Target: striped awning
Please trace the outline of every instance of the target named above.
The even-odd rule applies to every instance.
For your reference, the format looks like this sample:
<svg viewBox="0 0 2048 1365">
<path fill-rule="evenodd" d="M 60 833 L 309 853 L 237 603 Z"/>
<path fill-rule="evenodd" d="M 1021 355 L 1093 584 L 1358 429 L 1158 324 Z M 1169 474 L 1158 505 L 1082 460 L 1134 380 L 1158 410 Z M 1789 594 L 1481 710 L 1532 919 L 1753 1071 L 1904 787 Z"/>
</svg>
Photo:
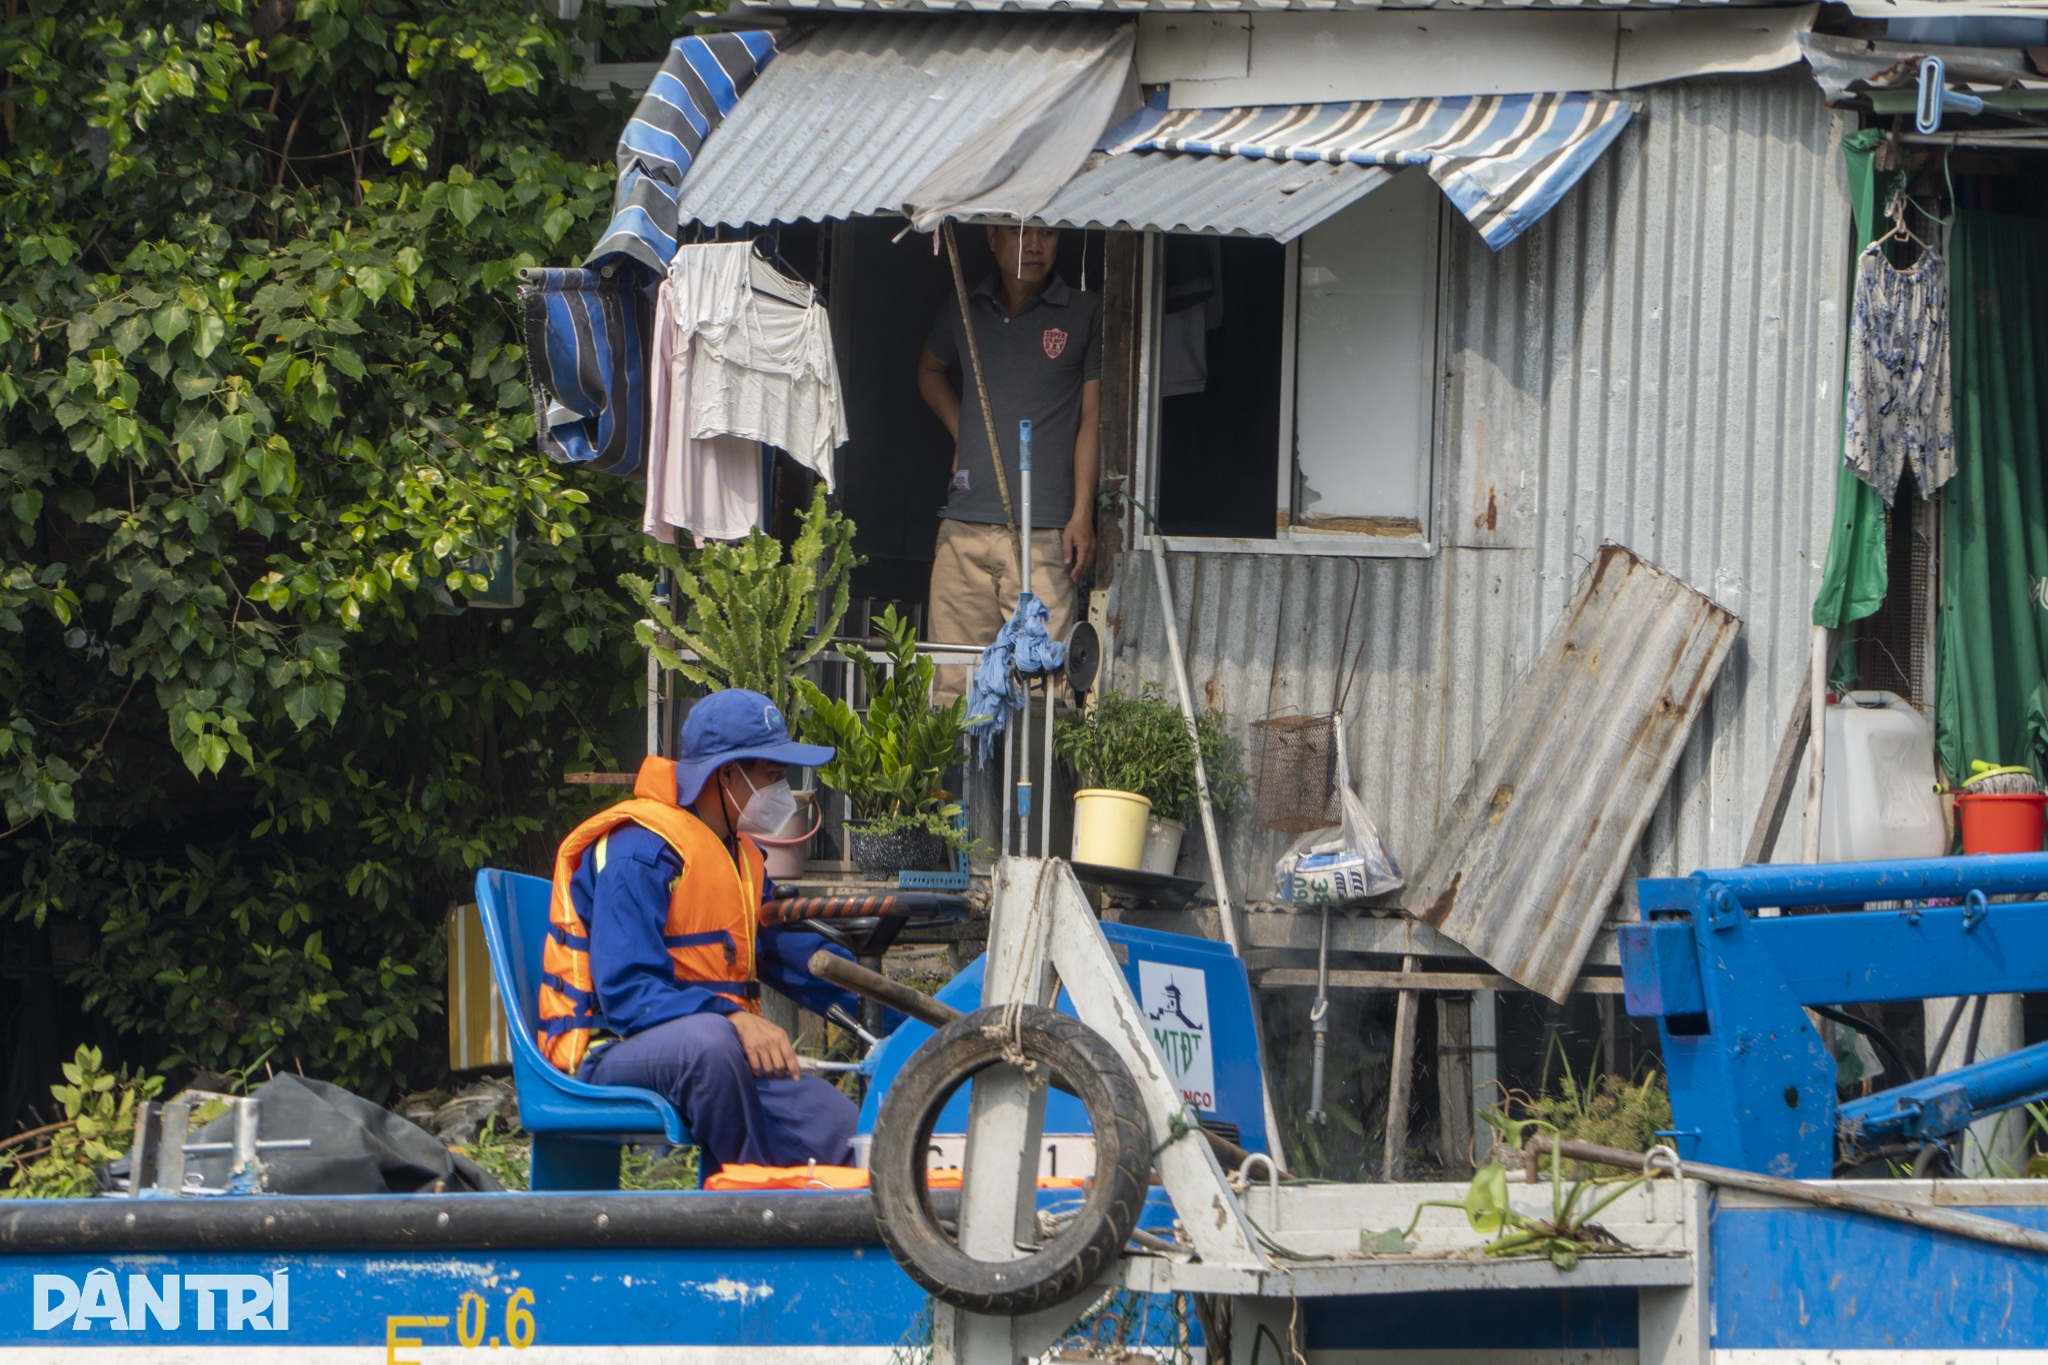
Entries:
<svg viewBox="0 0 2048 1365">
<path fill-rule="evenodd" d="M 1579 92 L 1172 111 L 1150 107 L 1114 134 L 1116 152 L 1159 151 L 1385 167 L 1423 166 L 1493 250 L 1505 247 L 1552 208 L 1619 135 L 1634 111 L 1628 100 Z"/>
<path fill-rule="evenodd" d="M 616 158 L 619 168 L 612 220 L 585 263 L 593 266 L 613 256 L 628 256 L 658 273 L 665 272 L 679 242 L 677 202 L 682 184 L 706 138 L 734 108 L 755 78 L 776 56 L 774 37 L 763 31 L 750 31 L 678 38 L 619 139 Z"/>
</svg>

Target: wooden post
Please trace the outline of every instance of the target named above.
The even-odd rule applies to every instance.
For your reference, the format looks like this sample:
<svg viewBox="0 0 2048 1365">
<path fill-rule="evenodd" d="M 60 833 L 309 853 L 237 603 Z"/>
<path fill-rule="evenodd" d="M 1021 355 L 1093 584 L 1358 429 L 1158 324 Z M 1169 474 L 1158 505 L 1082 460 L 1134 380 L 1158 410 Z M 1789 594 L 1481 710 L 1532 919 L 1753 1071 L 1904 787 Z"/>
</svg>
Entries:
<svg viewBox="0 0 2048 1365">
<path fill-rule="evenodd" d="M 1388 1108 L 1385 1132 L 1383 1179 L 1389 1181 L 1400 1180 L 1407 1141 L 1408 1115 L 1417 1024 L 1418 990 L 1405 989 L 1398 992 L 1395 1031 L 1390 1069 Z M 1404 955 L 1402 969 L 1405 974 L 1417 970 L 1417 960 L 1414 955 Z"/>
<path fill-rule="evenodd" d="M 1102 385 L 1100 408 L 1100 480 L 1103 485 L 1119 484 L 1141 499 L 1146 495 L 1129 484 L 1133 475 L 1138 406 L 1146 396 L 1140 372 L 1142 311 L 1147 297 L 1142 276 L 1142 233 L 1108 231 L 1103 247 L 1103 272 L 1099 286 L 1104 300 Z M 1096 552 L 1094 582 L 1097 589 L 1110 587 L 1117 557 L 1133 543 L 1130 528 L 1134 515 L 1127 504 L 1096 510 Z"/>
<path fill-rule="evenodd" d="M 1810 762 L 1802 862 L 1811 863 L 1819 861 L 1826 753 L 1825 705 L 1832 633 L 1826 627 L 1814 626 L 1813 631 L 1813 653 L 1810 661 L 1808 694 L 1809 728 L 1807 743 L 1811 758 Z"/>
<path fill-rule="evenodd" d="M 1437 1000 L 1437 1065 L 1440 1120 L 1438 1154 L 1446 1178 L 1464 1178 L 1474 1169 L 1473 1094 L 1471 1043 L 1471 999 L 1464 995 L 1438 995 Z"/>
<path fill-rule="evenodd" d="M 1793 780 L 1811 733 L 1813 714 L 1812 706 L 1813 670 L 1809 667 L 1802 676 L 1785 725 L 1774 763 L 1743 858 L 1745 865 L 1767 862 L 1777 842 L 1795 790 Z"/>
</svg>

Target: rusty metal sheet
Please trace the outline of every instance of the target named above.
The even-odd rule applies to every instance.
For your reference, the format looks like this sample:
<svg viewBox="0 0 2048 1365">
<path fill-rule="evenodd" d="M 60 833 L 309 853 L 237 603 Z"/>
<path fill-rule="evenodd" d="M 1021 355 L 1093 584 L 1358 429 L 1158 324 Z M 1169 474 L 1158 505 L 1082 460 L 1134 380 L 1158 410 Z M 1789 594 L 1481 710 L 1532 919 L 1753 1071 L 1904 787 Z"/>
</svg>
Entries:
<svg viewBox="0 0 2048 1365">
<path fill-rule="evenodd" d="M 1741 626 L 1739 617 L 1676 577 L 1611 540 L 1602 545 L 1526 676 L 1518 683 L 1432 842 L 1432 856 L 1403 897 L 1406 908 L 1513 980 L 1556 1000 L 1567 997 Z"/>
</svg>

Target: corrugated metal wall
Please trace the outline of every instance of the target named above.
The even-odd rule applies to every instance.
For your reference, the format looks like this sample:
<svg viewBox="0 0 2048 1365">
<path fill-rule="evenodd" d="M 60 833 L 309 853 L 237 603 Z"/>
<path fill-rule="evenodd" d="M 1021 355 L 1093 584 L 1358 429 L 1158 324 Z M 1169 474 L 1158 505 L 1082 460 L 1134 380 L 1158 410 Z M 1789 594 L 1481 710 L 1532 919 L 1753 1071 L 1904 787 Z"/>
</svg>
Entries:
<svg viewBox="0 0 2048 1365">
<path fill-rule="evenodd" d="M 1647 833 L 1637 863 L 1644 874 L 1670 874 L 1739 860 L 1807 654 L 1809 614 L 1831 515 L 1850 236 L 1838 141 L 1847 128 L 1803 74 L 1689 82 L 1653 89 L 1623 138 L 1546 221 L 1499 255 L 1457 229 L 1447 279 L 1448 367 L 1437 441 L 1439 553 L 1426 560 L 1173 554 L 1173 577 L 1194 686 L 1243 730 L 1270 712 L 1328 710 L 1346 691 L 1355 778 L 1395 857 L 1415 870 L 1509 691 L 1531 662 L 1600 542 L 1613 538 L 1686 579 L 1744 619 L 1742 636 Z M 1169 680 L 1153 574 L 1141 555 L 1122 565 L 1111 598 L 1115 681 Z M 1266 896 L 1269 866 L 1288 840 L 1236 817 L 1225 824 L 1230 870 L 1239 896 Z"/>
</svg>

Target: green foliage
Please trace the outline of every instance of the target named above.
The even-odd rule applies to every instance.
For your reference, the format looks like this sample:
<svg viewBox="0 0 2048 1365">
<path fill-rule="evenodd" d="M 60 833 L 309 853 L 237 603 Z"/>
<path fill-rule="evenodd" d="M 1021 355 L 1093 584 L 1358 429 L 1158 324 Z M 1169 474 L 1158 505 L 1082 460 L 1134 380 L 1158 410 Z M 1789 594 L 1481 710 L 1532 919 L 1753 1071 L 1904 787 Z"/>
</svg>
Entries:
<svg viewBox="0 0 2048 1365">
<path fill-rule="evenodd" d="M 629 1146 L 622 1152 L 620 1188 L 627 1191 L 687 1191 L 699 1188 L 698 1167 L 700 1149 L 692 1146 L 661 1149 Z"/>
<path fill-rule="evenodd" d="M 673 546 L 650 544 L 651 557 L 673 575 L 676 588 L 688 605 L 681 625 L 651 580 L 629 574 L 620 581 L 650 619 L 635 626 L 637 642 L 651 649 L 663 667 L 708 690 L 743 688 L 764 694 L 789 717 L 795 697 L 791 679 L 829 644 L 848 607 L 851 570 L 862 562 L 852 551 L 855 526 L 840 513 L 828 510 L 822 484 L 802 519 L 798 536 L 787 552 L 778 540 L 757 529 L 739 544 L 710 543 L 688 557 Z M 820 620 L 820 603 L 830 603 Z"/>
<path fill-rule="evenodd" d="M 842 647 L 858 668 L 869 702 L 864 716 L 843 699 L 831 699 L 807 679 L 796 679 L 795 688 L 807 707 L 801 723 L 805 741 L 835 747 L 835 760 L 817 769 L 821 783 L 850 797 L 854 818 L 881 832 L 916 826 L 957 844 L 961 837 L 952 822 L 961 810 L 942 789 L 944 773 L 952 764 L 968 720 L 965 696 L 940 709 L 930 703 L 936 669 L 930 657 L 917 652 L 914 628 L 890 606 L 875 624 L 885 644 L 886 663 L 855 644 Z"/>
<path fill-rule="evenodd" d="M 515 1125 L 500 1129 L 498 1116 L 492 1115 L 471 1144 L 454 1144 L 452 1149 L 468 1156 L 509 1191 L 527 1191 L 530 1187 L 531 1139 Z M 698 1189 L 698 1148 L 690 1147 L 663 1149 L 627 1147 L 622 1154 L 620 1188 L 629 1191 Z"/>
<path fill-rule="evenodd" d="M 12 1170 L 0 1198 L 79 1198 L 92 1196 L 98 1186 L 94 1168 L 121 1157 L 132 1145 L 136 1106 L 160 1094 L 163 1077 L 131 1075 L 125 1067 L 112 1073 L 104 1070 L 101 1050 L 81 1045 L 72 1061 L 63 1065 L 64 1082 L 51 1087 L 51 1094 L 61 1107 L 65 1118 L 45 1132 L 36 1129 L 15 1144 L 27 1150 L 0 1152 L 0 1162 Z M 41 1146 L 26 1147 L 40 1138 Z"/>
<path fill-rule="evenodd" d="M 1488 1256 L 1544 1255 L 1561 1270 L 1573 1270 L 1582 1256 L 1595 1251 L 1622 1250 L 1622 1244 L 1592 1221 L 1603 1210 L 1649 1177 L 1645 1176 L 1574 1180 L 1567 1190 L 1562 1157 L 1554 1146 L 1551 1151 L 1551 1218 L 1540 1219 L 1515 1209 L 1510 1200 L 1505 1166 L 1495 1162 L 1484 1165 L 1476 1173 L 1463 1201 L 1422 1201 L 1403 1237 L 1411 1236 L 1426 1207 L 1460 1208 L 1474 1232 L 1494 1238 L 1483 1248 Z M 1557 1130 L 1538 1120 L 1508 1120 L 1491 1111 L 1487 1121 L 1505 1134 L 1511 1145 L 1518 1145 L 1531 1127 L 1554 1138 Z"/>
<path fill-rule="evenodd" d="M 1209 785 L 1211 802 L 1218 814 L 1228 814 L 1240 806 L 1247 786 L 1238 743 L 1228 732 L 1224 714 L 1212 708 L 1197 716 L 1192 743 L 1187 722 L 1178 707 L 1148 682 L 1138 697 L 1105 691 L 1086 714 L 1063 716 L 1055 725 L 1054 745 L 1057 756 L 1074 771 L 1082 787 L 1112 789 L 1147 796 L 1156 815 L 1183 821 L 1192 819 L 1200 807 L 1194 760 L 1198 742 Z"/>
<path fill-rule="evenodd" d="M 1661 1070 L 1646 1068 L 1639 1081 L 1615 1074 L 1599 1074 L 1597 1055 L 1582 1078 L 1574 1075 L 1559 1046 L 1555 1052 L 1560 1065 L 1556 1087 L 1534 1097 L 1517 1092 L 1508 1096 L 1509 1107 L 1563 1138 L 1629 1151 L 1646 1151 L 1657 1142 L 1656 1132 L 1674 1127 L 1667 1083 Z"/>
<path fill-rule="evenodd" d="M 515 283 L 520 267 L 580 256 L 607 218 L 620 106 L 574 86 L 577 38 L 641 52 L 678 31 L 682 2 L 643 12 L 588 5 L 576 27 L 504 0 L 10 0 L 0 22 L 0 752 L 0 915 L 88 926 L 93 953 L 70 977 L 87 1007 L 166 1060 L 232 1070 L 265 1051 L 377 1097 L 437 1071 L 441 914 L 480 866 L 545 843 L 588 804 L 558 785 L 564 767 L 611 766 L 610 715 L 635 704 L 637 657 L 617 577 L 639 559 L 636 489 L 555 467 L 537 452 Z M 476 563 L 516 531 L 523 612 L 447 614 L 436 594 L 480 591 Z"/>
<path fill-rule="evenodd" d="M 499 1116 L 492 1114 L 471 1143 L 450 1143 L 451 1150 L 468 1157 L 510 1191 L 527 1191 L 530 1187 L 531 1142 L 515 1124 L 501 1129 Z"/>
</svg>

